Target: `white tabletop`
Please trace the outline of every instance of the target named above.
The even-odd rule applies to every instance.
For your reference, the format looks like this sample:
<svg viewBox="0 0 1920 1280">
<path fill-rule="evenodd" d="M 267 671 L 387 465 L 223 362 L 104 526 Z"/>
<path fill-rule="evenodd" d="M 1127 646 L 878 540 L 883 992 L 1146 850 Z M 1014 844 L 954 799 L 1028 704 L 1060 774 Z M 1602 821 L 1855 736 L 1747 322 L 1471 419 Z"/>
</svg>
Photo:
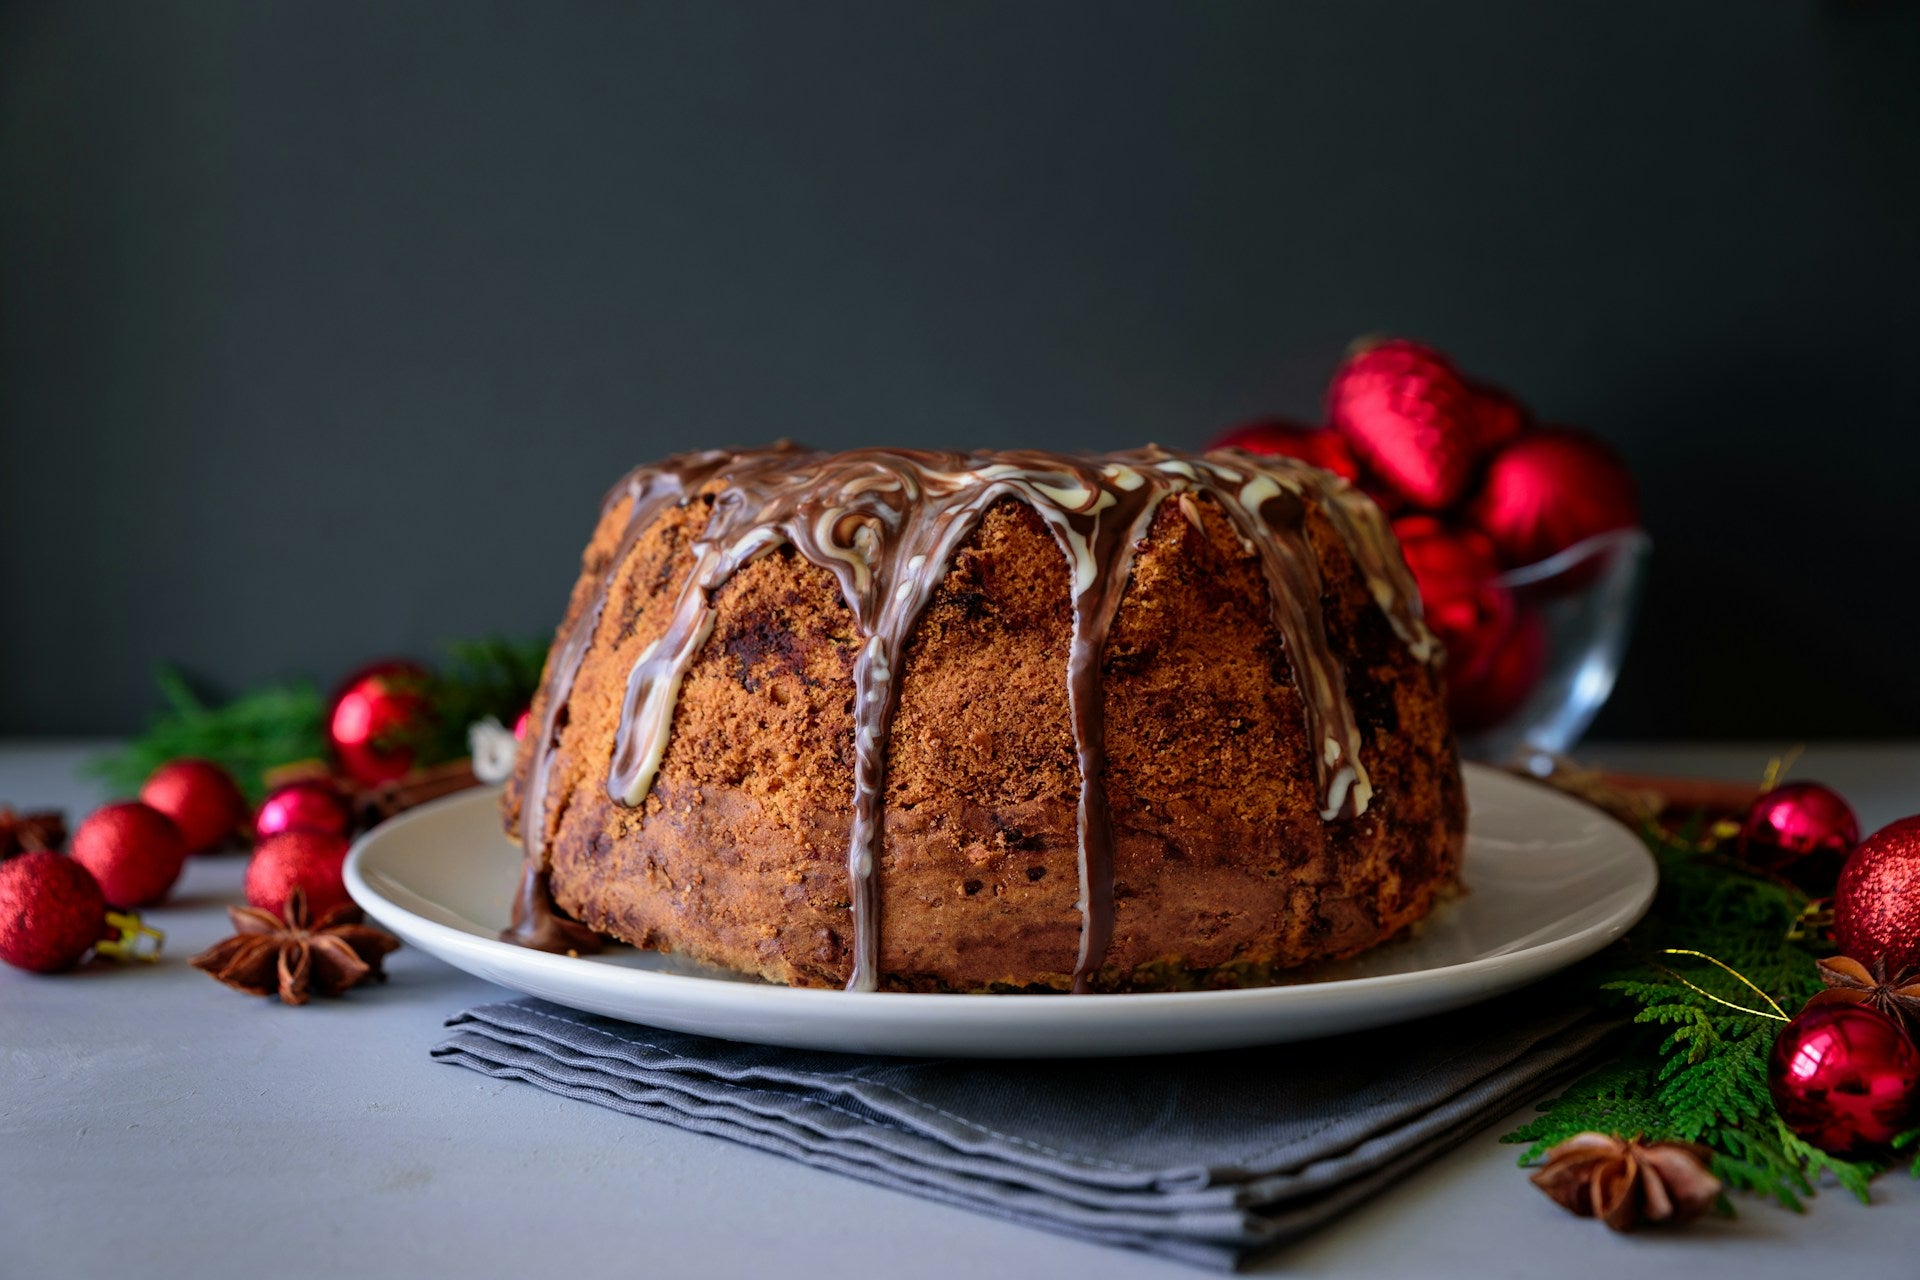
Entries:
<svg viewBox="0 0 1920 1280">
<path fill-rule="evenodd" d="M 186 966 L 185 959 L 228 933 L 223 905 L 240 897 L 242 857 L 194 859 L 170 906 L 147 913 L 167 934 L 166 959 L 156 967 L 95 964 L 76 974 L 43 978 L 0 967 L 0 1280 L 70 1277 L 379 1277 L 820 1276 L 1008 1276 L 1191 1277 L 1200 1273 L 1174 1263 L 1069 1240 L 804 1167 L 776 1157 L 434 1063 L 426 1054 L 447 1014 L 503 993 L 410 949 L 389 958 L 390 983 L 296 1009 L 232 992 Z M 1269 1260 L 1259 1270 L 1344 1278 L 1616 1276 L 1878 1280 L 1917 1274 L 1919 1186 L 1899 1173 L 1879 1180 L 1870 1209 L 1829 1188 L 1802 1217 L 1741 1196 L 1737 1220 L 1624 1238 L 1562 1212 L 1532 1188 L 1496 1136 L 1523 1118 L 1519 1111 L 1331 1227 Z M 1852 747 L 1814 746 L 1793 773 L 1830 782 L 1852 798 L 1867 829 L 1920 809 L 1920 746 Z M 0 743 L 0 803 L 66 808 L 75 823 L 102 796 L 74 775 L 84 744 Z M 1584 756 L 1632 770 L 1757 779 L 1769 747 L 1597 748 Z"/>
</svg>

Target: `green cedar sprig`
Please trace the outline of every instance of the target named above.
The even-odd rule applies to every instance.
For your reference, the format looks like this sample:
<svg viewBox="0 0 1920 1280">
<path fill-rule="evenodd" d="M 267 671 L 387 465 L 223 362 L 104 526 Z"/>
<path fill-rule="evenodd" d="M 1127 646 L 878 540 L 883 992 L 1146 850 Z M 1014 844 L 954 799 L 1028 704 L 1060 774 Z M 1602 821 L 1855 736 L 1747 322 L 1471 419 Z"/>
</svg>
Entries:
<svg viewBox="0 0 1920 1280">
<path fill-rule="evenodd" d="M 1702 1143 L 1714 1152 L 1713 1170 L 1728 1186 L 1773 1198 L 1798 1210 L 1824 1173 L 1864 1201 L 1870 1180 L 1892 1162 L 1836 1160 L 1788 1131 L 1767 1094 L 1767 1063 L 1781 1021 L 1769 1015 L 1768 998 L 1790 1016 L 1823 986 L 1816 967 L 1816 949 L 1794 927 L 1810 903 L 1798 890 L 1733 864 L 1690 830 L 1675 834 L 1650 827 L 1642 833 L 1659 865 L 1661 882 L 1653 908 L 1629 936 L 1588 963 L 1572 980 L 1602 1004 L 1632 1015 L 1610 1059 L 1541 1107 L 1541 1114 L 1503 1140 L 1528 1144 L 1520 1163 L 1531 1163 L 1551 1146 L 1584 1130 Z M 1719 967 L 1673 949 L 1710 955 L 1766 993 L 1764 998 Z"/>
</svg>

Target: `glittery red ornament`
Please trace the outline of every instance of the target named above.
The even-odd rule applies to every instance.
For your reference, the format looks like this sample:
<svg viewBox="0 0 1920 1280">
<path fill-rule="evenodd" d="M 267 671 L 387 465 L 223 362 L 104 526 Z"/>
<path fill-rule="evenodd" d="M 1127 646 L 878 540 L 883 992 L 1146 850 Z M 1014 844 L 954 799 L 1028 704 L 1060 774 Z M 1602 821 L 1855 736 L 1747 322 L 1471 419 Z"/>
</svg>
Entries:
<svg viewBox="0 0 1920 1280">
<path fill-rule="evenodd" d="M 1757 797 L 1742 824 L 1736 847 L 1737 856 L 1753 867 L 1788 879 L 1816 898 L 1831 896 L 1843 864 L 1860 839 L 1857 820 L 1846 800 L 1831 789 L 1813 781 L 1779 785 Z"/>
<path fill-rule="evenodd" d="M 0 864 L 0 960 L 19 968 L 47 974 L 73 968 L 97 942 L 113 932 L 106 920 L 107 904 L 98 884 L 85 867 L 65 855 L 46 851 L 29 852 Z"/>
<path fill-rule="evenodd" d="M 431 674 L 419 664 L 403 660 L 392 660 L 365 667 L 347 680 L 335 698 L 328 718 L 330 743 L 343 770 L 356 781 L 369 786 L 402 777 L 412 769 L 416 745 L 432 725 L 433 711 L 427 692 Z"/>
<path fill-rule="evenodd" d="M 141 789 L 140 800 L 172 819 L 191 853 L 201 853 L 226 843 L 244 826 L 247 810 L 243 796 L 227 771 L 211 761 L 187 758 L 171 761 L 154 772 Z"/>
<path fill-rule="evenodd" d="M 1610 447 L 1586 433 L 1555 427 L 1523 433 L 1491 456 L 1483 481 L 1466 508 L 1470 522 L 1489 536 L 1504 563 L 1510 566 L 1532 565 L 1599 533 L 1635 525 L 1640 515 L 1632 476 Z"/>
<path fill-rule="evenodd" d="M 79 826 L 72 839 L 72 857 L 92 873 L 108 903 L 120 908 L 135 908 L 163 901 L 181 873 L 187 853 L 186 841 L 170 818 L 141 801 L 110 804 L 94 812 Z"/>
<path fill-rule="evenodd" d="M 1477 531 L 1450 528 L 1436 517 L 1417 515 L 1398 518 L 1392 524 L 1420 591 L 1426 620 L 1447 651 L 1446 678 L 1450 713 L 1456 728 L 1471 732 L 1503 721 L 1526 700 L 1544 669 L 1546 651 L 1544 626 L 1535 612 L 1519 603 L 1511 589 L 1502 583 L 1491 542 Z"/>
<path fill-rule="evenodd" d="M 1418 506 L 1438 510 L 1451 506 L 1461 495 L 1471 477 L 1478 447 L 1473 394 L 1446 357 L 1430 348 L 1405 340 L 1390 340 L 1354 353 L 1335 373 L 1328 390 L 1328 423 L 1345 435 L 1359 459 L 1379 482 Z"/>
<path fill-rule="evenodd" d="M 1899 1026 L 1865 1004 L 1812 1003 L 1778 1033 L 1769 1064 L 1769 1089 L 1780 1117 L 1794 1133 L 1826 1153 L 1845 1159 L 1870 1154 L 1920 1122 L 1920 1050 Z"/>
<path fill-rule="evenodd" d="M 1346 438 L 1333 430 L 1295 423 L 1274 417 L 1248 423 L 1228 431 L 1216 438 L 1207 448 L 1214 449 L 1236 448 L 1254 454 L 1292 457 L 1341 476 L 1351 482 L 1359 479 L 1360 469 Z"/>
<path fill-rule="evenodd" d="M 351 830 L 352 816 L 348 801 L 332 783 L 318 779 L 306 779 L 282 786 L 267 796 L 255 818 L 254 829 L 256 840 L 262 840 L 285 831 L 296 830 L 315 831 L 336 837 L 345 837 Z"/>
<path fill-rule="evenodd" d="M 273 835 L 259 844 L 247 869 L 245 891 L 249 904 L 285 917 L 288 898 L 295 888 L 304 890 L 310 914 L 321 918 L 338 906 L 352 901 L 344 886 L 342 871 L 349 844 L 345 838 L 320 832 L 295 830 Z"/>
<path fill-rule="evenodd" d="M 1475 427 L 1473 435 L 1476 452 L 1483 455 L 1517 436 L 1531 425 L 1531 414 L 1521 402 L 1508 391 L 1492 383 L 1470 380 L 1468 385 L 1472 398 Z"/>
<path fill-rule="evenodd" d="M 1834 895 L 1834 927 L 1837 944 L 1844 954 L 1871 967 L 1880 961 L 1889 975 L 1920 967 L 1920 814 L 1892 823 L 1861 842 L 1842 869 Z"/>
</svg>

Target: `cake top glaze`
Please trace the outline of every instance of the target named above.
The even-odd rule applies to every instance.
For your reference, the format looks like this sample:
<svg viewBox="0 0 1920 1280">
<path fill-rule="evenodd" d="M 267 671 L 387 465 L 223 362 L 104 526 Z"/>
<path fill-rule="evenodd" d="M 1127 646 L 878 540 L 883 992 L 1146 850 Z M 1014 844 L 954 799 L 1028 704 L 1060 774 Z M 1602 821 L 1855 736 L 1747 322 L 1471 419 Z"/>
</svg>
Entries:
<svg viewBox="0 0 1920 1280">
<path fill-rule="evenodd" d="M 833 575 L 857 629 L 853 811 L 847 855 L 855 935 L 851 990 L 875 989 L 878 928 L 874 870 L 879 848 L 887 739 L 898 693 L 894 675 L 914 626 L 958 549 L 990 506 L 1006 498 L 1027 504 L 1050 529 L 1069 566 L 1072 626 L 1066 680 L 1079 771 L 1078 824 L 1082 930 L 1074 985 L 1081 990 L 1106 954 L 1113 922 L 1112 849 L 1105 799 L 1100 670 L 1106 638 L 1128 583 L 1134 552 L 1163 502 L 1181 501 L 1196 524 L 1195 496 L 1216 502 L 1262 567 L 1273 620 L 1293 672 L 1313 753 L 1323 821 L 1333 822 L 1366 812 L 1374 791 L 1360 753 L 1360 731 L 1321 617 L 1321 569 L 1306 532 L 1307 510 L 1318 509 L 1340 537 L 1387 622 L 1417 660 L 1433 661 L 1438 649 L 1421 616 L 1419 597 L 1383 513 L 1343 479 L 1294 460 L 1227 450 L 1192 456 L 1153 446 L 1115 454 L 1073 456 L 1034 451 L 955 453 L 874 448 L 829 454 L 784 442 L 760 450 L 692 452 L 634 469 L 607 494 L 604 514 L 626 504 L 625 531 L 596 596 L 555 643 L 542 722 L 535 728 L 521 832 L 530 872 L 543 866 L 548 779 L 566 698 L 595 635 L 613 575 L 661 512 L 704 495 L 712 504 L 666 628 L 641 653 L 628 679 L 606 788 L 617 802 L 642 805 L 667 748 L 679 686 L 714 626 L 714 595 L 743 565 L 783 545 Z M 531 910 L 516 913 L 517 930 L 553 929 L 554 920 Z"/>
</svg>

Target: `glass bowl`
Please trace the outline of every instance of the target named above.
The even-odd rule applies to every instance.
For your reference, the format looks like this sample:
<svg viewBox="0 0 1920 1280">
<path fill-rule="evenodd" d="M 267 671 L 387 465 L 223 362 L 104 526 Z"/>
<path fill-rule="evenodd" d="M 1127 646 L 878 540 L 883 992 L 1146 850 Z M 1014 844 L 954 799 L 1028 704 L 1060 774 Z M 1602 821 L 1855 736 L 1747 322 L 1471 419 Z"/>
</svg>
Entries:
<svg viewBox="0 0 1920 1280">
<path fill-rule="evenodd" d="M 1550 771 L 1553 757 L 1564 756 L 1582 736 L 1611 692 L 1630 636 L 1652 540 L 1643 529 L 1627 528 L 1596 535 L 1538 563 L 1504 572 L 1496 582 L 1511 592 L 1521 608 L 1535 611 L 1544 627 L 1544 661 L 1527 697 L 1495 724 L 1459 735 L 1463 754 L 1472 759 Z"/>
</svg>

